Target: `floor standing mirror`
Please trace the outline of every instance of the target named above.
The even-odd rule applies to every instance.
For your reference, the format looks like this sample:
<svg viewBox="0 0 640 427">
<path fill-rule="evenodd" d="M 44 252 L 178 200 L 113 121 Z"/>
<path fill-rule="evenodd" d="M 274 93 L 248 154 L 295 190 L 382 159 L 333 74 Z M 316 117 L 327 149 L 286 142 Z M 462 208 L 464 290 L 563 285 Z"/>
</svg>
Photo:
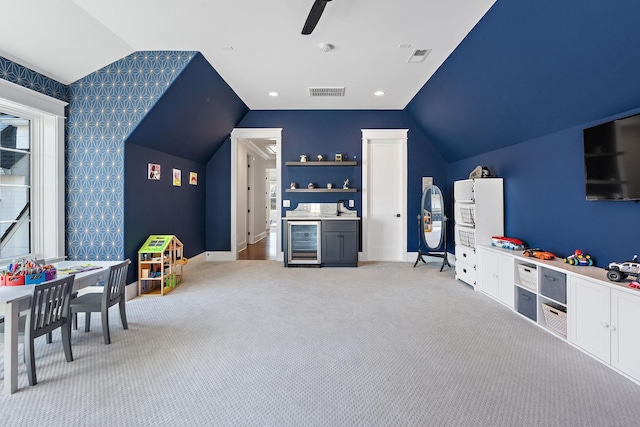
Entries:
<svg viewBox="0 0 640 427">
<path fill-rule="evenodd" d="M 448 261 L 446 230 L 447 219 L 445 215 L 443 197 L 439 188 L 434 185 L 427 186 L 422 194 L 421 205 L 421 211 L 417 218 L 418 220 L 418 257 L 414 263 L 414 267 L 421 261 L 427 263 L 423 256 L 439 257 L 444 258 L 440 270 L 441 272 L 445 265 L 451 267 Z M 423 242 L 427 249 L 426 253 L 422 251 Z"/>
</svg>

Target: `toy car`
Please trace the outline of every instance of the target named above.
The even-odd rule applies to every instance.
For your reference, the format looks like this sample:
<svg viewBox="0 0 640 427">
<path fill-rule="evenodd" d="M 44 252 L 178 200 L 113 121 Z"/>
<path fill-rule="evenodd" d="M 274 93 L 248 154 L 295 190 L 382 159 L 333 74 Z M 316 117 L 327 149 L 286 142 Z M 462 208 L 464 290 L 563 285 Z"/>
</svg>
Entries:
<svg viewBox="0 0 640 427">
<path fill-rule="evenodd" d="M 494 246 L 512 250 L 524 250 L 524 245 L 522 241 L 518 239 L 501 236 L 492 236 L 491 245 Z"/>
<path fill-rule="evenodd" d="M 639 280 L 640 270 L 640 263 L 638 259 L 636 254 L 631 261 L 627 261 L 620 263 L 616 262 L 612 262 L 605 268 L 607 271 L 607 277 L 609 280 L 618 282 L 623 280 L 629 276 L 629 275 L 636 276 L 636 279 Z"/>
<path fill-rule="evenodd" d="M 535 257 L 544 260 L 552 260 L 556 258 L 556 256 L 552 253 L 538 249 L 526 249 L 523 253 L 524 256 L 531 257 Z"/>
<path fill-rule="evenodd" d="M 586 255 L 580 250 L 576 250 L 573 254 L 563 259 L 565 263 L 572 265 L 585 266 L 591 266 L 595 265 L 595 261 L 591 257 L 590 255 Z"/>
</svg>

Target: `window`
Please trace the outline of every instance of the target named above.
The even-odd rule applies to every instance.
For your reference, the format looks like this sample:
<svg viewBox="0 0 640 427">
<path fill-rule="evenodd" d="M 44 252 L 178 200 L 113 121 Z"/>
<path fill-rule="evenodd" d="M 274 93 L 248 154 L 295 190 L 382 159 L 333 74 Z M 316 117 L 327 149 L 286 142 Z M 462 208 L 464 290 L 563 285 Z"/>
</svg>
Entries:
<svg viewBox="0 0 640 427">
<path fill-rule="evenodd" d="M 66 103 L 0 79 L 0 265 L 15 258 L 43 258 L 50 260 L 62 259 L 65 253 L 64 204 L 64 108 Z"/>
<path fill-rule="evenodd" d="M 31 254 L 30 187 L 31 164 L 30 141 L 30 120 L 7 114 L 0 111 L 0 259 L 25 256 Z"/>
</svg>

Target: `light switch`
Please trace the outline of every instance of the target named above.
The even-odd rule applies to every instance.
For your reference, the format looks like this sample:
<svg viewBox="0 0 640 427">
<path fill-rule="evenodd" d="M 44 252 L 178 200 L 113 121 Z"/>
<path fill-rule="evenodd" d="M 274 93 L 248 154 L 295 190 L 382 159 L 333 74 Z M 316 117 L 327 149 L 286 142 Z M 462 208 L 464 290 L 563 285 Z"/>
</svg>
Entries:
<svg viewBox="0 0 640 427">
<path fill-rule="evenodd" d="M 348 206 L 351 208 L 352 208 L 356 205 L 355 204 L 354 200 L 349 200 L 348 202 Z"/>
<path fill-rule="evenodd" d="M 290 207 L 290 200 L 283 200 L 283 207 Z"/>
</svg>

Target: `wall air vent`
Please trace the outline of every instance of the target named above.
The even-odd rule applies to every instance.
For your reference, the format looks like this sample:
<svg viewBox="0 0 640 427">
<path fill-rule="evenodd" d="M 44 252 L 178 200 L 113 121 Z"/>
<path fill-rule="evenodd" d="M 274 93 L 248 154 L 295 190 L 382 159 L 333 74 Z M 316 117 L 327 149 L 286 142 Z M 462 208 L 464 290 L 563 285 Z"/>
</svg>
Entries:
<svg viewBox="0 0 640 427">
<path fill-rule="evenodd" d="M 341 97 L 345 95 L 346 87 L 309 87 L 309 93 L 311 97 Z"/>
<path fill-rule="evenodd" d="M 409 59 L 408 62 L 412 63 L 417 62 L 423 62 L 429 54 L 431 51 L 431 49 L 415 49 Z"/>
</svg>

